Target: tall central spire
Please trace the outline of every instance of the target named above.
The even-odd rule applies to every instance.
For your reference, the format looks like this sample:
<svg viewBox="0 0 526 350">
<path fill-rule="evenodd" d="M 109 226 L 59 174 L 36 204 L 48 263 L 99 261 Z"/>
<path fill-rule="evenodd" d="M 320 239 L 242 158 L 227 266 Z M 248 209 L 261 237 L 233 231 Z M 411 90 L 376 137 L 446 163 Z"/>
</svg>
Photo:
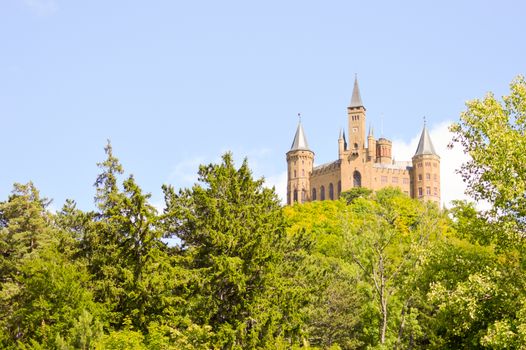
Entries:
<svg viewBox="0 0 526 350">
<path fill-rule="evenodd" d="M 361 98 L 360 91 L 357 78 L 357 75 L 355 75 L 355 79 L 354 84 L 352 95 L 351 102 L 349 107 L 363 107 L 363 103 Z"/>
</svg>

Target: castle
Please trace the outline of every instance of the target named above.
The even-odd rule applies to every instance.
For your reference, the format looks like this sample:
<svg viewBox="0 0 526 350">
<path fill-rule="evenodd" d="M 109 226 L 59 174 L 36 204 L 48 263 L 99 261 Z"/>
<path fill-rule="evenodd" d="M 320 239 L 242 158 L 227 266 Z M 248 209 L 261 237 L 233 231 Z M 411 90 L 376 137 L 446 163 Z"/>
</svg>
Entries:
<svg viewBox="0 0 526 350">
<path fill-rule="evenodd" d="M 355 78 L 351 101 L 347 109 L 349 144 L 344 133 L 341 129 L 338 141 L 338 160 L 314 167 L 314 152 L 309 148 L 303 127 L 300 120 L 291 148 L 286 154 L 288 168 L 287 191 L 287 205 L 312 201 L 339 198 L 341 192 L 356 187 L 364 187 L 374 190 L 389 186 L 398 187 L 405 193 L 413 198 L 440 203 L 440 159 L 434 148 L 425 123 L 421 135 L 417 149 L 411 161 L 395 161 L 392 157 L 392 142 L 385 138 L 375 139 L 371 126 L 366 138 L 366 109 L 363 105 L 357 79 Z"/>
</svg>

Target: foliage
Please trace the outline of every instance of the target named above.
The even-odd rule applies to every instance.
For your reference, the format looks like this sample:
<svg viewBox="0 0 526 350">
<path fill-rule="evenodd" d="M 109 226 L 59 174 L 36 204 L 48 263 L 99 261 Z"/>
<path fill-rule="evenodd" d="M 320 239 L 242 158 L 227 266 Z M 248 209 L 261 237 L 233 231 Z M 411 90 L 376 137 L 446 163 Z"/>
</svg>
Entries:
<svg viewBox="0 0 526 350">
<path fill-rule="evenodd" d="M 363 187 L 354 187 L 349 190 L 345 191 L 341 193 L 340 198 L 341 198 L 347 202 L 347 204 L 351 204 L 355 199 L 360 198 L 369 198 L 372 194 L 373 190 Z"/>
<path fill-rule="evenodd" d="M 282 211 L 275 193 L 263 187 L 263 180 L 253 180 L 246 160 L 238 170 L 234 167 L 232 156 L 226 153 L 220 165 L 200 166 L 199 179 L 202 185 L 196 185 L 190 190 L 182 190 L 177 195 L 171 187 L 165 187 L 167 202 L 165 221 L 169 231 L 174 233 L 181 241 L 186 269 L 190 278 L 189 287 L 190 318 L 196 325 L 210 325 L 212 329 L 214 346 L 233 348 L 251 348 L 273 344 L 278 336 L 284 337 L 294 342 L 298 335 L 298 327 L 301 319 L 296 316 L 298 311 L 297 297 L 281 274 L 280 268 L 289 252 L 294 251 L 294 246 L 286 239 Z"/>
<path fill-rule="evenodd" d="M 493 218 L 508 226 L 509 233 L 514 233 L 522 238 L 526 227 L 526 198 L 524 194 L 526 190 L 526 137 L 526 82 L 523 76 L 518 76 L 510 85 L 510 94 L 503 97 L 502 102 L 496 99 L 492 93 L 488 93 L 483 99 L 476 99 L 466 103 L 467 110 L 461 114 L 460 122 L 453 124 L 450 130 L 455 134 L 453 141 L 461 146 L 471 158 L 461 168 L 460 173 L 467 185 L 468 193 L 476 200 L 487 200 L 491 205 L 488 215 Z"/>
<path fill-rule="evenodd" d="M 0 347 L 8 349 L 293 349 L 521 349 L 526 342 L 525 207 L 525 168 L 526 82 L 521 76 L 511 83 L 511 94 L 499 102 L 490 93 L 485 99 L 469 101 L 459 123 L 454 125 L 455 139 L 472 158 L 460 171 L 473 198 L 489 202 L 490 209 L 480 213 L 474 204 L 457 201 L 449 211 L 407 197 L 396 189 L 388 188 L 375 192 L 359 188 L 343 193 L 339 201 L 318 201 L 282 208 L 274 191 L 263 186 L 263 179 L 254 179 L 246 161 L 237 169 L 230 154 L 225 154 L 220 163 L 200 166 L 198 184 L 186 190 L 164 185 L 165 211 L 159 214 L 132 175 L 126 176 L 109 143 L 95 183 L 95 211 L 82 211 L 69 199 L 57 214 L 45 209 L 49 201 L 41 197 L 33 184 L 15 184 L 12 194 L 0 206 Z M 166 245 L 165 238 L 176 238 L 177 245 Z"/>
</svg>

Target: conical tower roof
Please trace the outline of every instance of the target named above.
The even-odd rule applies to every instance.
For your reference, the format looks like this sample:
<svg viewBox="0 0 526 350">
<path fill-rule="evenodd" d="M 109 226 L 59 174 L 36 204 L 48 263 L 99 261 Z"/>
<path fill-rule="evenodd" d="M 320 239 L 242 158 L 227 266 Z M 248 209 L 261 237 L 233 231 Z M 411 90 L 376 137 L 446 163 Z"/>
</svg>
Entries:
<svg viewBox="0 0 526 350">
<path fill-rule="evenodd" d="M 298 125 L 294 138 L 290 151 L 299 150 L 308 150 L 310 151 L 303 127 L 301 123 L 301 121 Z"/>
<path fill-rule="evenodd" d="M 357 76 L 355 76 L 354 86 L 353 89 L 350 106 L 348 107 L 363 107 L 363 103 L 361 98 L 360 91 L 357 79 Z"/>
<path fill-rule="evenodd" d="M 425 124 L 424 125 L 424 126 L 415 155 L 415 156 L 422 155 L 430 154 L 431 155 L 437 155 L 437 154 L 432 143 L 428 130 Z"/>
</svg>

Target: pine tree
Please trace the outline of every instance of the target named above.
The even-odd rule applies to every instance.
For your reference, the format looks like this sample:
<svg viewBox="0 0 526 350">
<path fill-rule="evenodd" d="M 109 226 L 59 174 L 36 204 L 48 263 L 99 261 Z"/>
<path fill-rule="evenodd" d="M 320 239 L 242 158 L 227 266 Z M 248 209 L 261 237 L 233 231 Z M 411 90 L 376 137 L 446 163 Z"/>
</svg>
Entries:
<svg viewBox="0 0 526 350">
<path fill-rule="evenodd" d="M 194 324 L 212 327 L 214 346 L 226 348 L 253 348 L 275 343 L 278 337 L 291 337 L 298 329 L 294 312 L 299 312 L 299 308 L 282 290 L 279 270 L 284 261 L 286 249 L 285 225 L 281 207 L 274 191 L 263 187 L 263 180 L 253 180 L 246 159 L 237 170 L 230 153 L 223 155 L 223 163 L 201 166 L 199 170 L 199 182 L 190 190 L 183 190 L 176 195 L 172 187 L 165 187 L 167 209 L 165 217 L 166 231 L 171 232 L 180 240 L 186 268 L 191 279 L 189 283 L 189 314 Z"/>
</svg>

